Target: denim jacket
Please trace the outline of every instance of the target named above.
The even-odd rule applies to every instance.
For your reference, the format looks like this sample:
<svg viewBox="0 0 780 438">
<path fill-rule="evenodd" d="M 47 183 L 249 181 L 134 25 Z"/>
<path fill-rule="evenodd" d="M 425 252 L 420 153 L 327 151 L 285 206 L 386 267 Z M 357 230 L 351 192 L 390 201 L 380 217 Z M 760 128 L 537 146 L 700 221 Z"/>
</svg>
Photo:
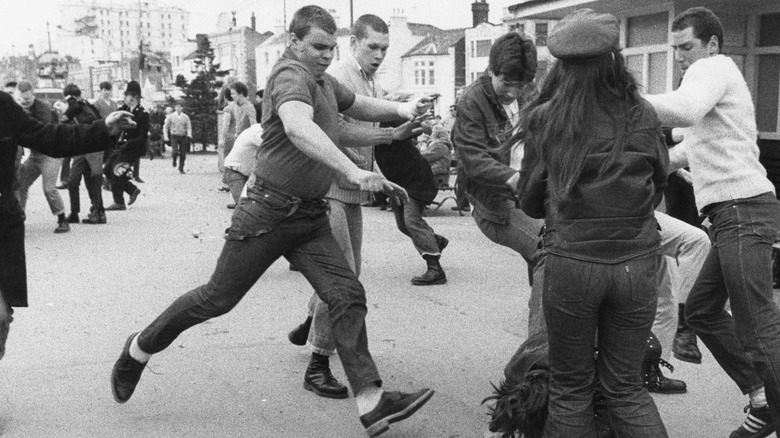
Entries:
<svg viewBox="0 0 780 438">
<path fill-rule="evenodd" d="M 547 184 L 549 167 L 539 159 L 542 145 L 535 144 L 532 135 L 528 136 L 521 171 L 520 185 L 522 194 L 521 207 L 530 217 L 545 218 L 544 246 L 549 253 L 600 263 L 617 263 L 655 251 L 661 242 L 653 210 L 660 201 L 667 178 L 669 157 L 656 113 L 647 102 L 643 101 L 638 106 L 611 114 L 600 111 L 590 117 L 589 134 L 591 138 L 590 150 L 575 188 L 564 199 L 552 200 L 548 197 Z M 598 173 L 605 156 L 615 147 L 623 148 L 620 155 L 603 176 Z"/>
<path fill-rule="evenodd" d="M 510 211 L 514 206 L 514 197 L 510 188 L 505 184 L 517 171 L 509 166 L 512 145 L 507 142 L 513 128 L 503 107 L 496 98 L 490 76 L 485 75 L 465 89 L 457 105 L 457 117 L 451 133 L 452 142 L 458 157 L 460 169 L 465 172 L 465 190 L 475 208 L 475 213 L 492 222 L 504 223 L 508 221 Z"/>
</svg>

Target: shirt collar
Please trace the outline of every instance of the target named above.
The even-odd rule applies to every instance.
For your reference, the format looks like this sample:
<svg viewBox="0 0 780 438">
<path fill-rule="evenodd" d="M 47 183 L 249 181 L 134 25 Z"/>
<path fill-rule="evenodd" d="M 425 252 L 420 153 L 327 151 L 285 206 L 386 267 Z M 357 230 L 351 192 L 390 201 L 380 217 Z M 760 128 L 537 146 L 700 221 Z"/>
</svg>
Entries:
<svg viewBox="0 0 780 438">
<path fill-rule="evenodd" d="M 294 51 L 288 46 L 283 53 L 282 58 L 290 60 L 295 62 L 299 64 L 304 67 L 306 71 L 314 77 L 316 82 L 321 85 L 325 84 L 324 83 L 324 79 L 322 77 L 318 78 L 312 72 L 307 65 L 300 61 Z"/>
<path fill-rule="evenodd" d="M 374 78 L 373 75 L 369 75 L 360 65 L 354 57 L 350 51 L 346 55 L 352 67 L 361 74 L 361 75 L 366 81 L 373 82 Z"/>
</svg>

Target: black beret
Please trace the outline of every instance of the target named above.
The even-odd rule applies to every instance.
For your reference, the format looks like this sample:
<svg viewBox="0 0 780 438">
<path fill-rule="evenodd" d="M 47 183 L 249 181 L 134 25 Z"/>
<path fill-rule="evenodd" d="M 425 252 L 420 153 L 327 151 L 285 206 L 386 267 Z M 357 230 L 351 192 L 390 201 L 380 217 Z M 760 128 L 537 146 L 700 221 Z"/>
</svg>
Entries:
<svg viewBox="0 0 780 438">
<path fill-rule="evenodd" d="M 589 58 L 595 58 L 610 52 L 619 47 L 619 23 L 616 17 L 610 14 L 597 14 L 593 10 L 585 8 L 571 13 L 558 22 L 549 34 L 547 42 L 549 50 L 552 56 L 565 60 L 585 60 Z"/>
</svg>

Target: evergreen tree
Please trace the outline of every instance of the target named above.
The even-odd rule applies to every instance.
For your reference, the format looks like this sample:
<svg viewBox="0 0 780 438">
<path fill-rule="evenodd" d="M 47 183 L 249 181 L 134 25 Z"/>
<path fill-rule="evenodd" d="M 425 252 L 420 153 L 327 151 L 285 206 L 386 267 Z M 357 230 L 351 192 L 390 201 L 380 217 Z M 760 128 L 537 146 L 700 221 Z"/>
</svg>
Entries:
<svg viewBox="0 0 780 438">
<path fill-rule="evenodd" d="M 224 77 L 228 72 L 219 70 L 219 65 L 213 62 L 215 57 L 206 34 L 197 34 L 197 49 L 194 55 L 194 64 L 197 71 L 196 77 L 188 83 L 181 77 L 176 77 L 176 85 L 182 87 L 185 94 L 183 98 L 183 109 L 191 118 L 193 133 L 193 143 L 202 143 L 204 151 L 207 145 L 217 143 L 217 105 L 216 98 L 223 83 L 220 78 Z"/>
</svg>

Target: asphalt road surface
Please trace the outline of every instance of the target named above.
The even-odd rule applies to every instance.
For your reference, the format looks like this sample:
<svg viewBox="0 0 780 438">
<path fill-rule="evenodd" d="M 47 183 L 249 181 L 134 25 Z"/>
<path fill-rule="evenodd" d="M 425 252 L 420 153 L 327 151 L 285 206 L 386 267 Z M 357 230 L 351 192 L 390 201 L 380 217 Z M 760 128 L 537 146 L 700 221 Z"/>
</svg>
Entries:
<svg viewBox="0 0 780 438">
<path fill-rule="evenodd" d="M 185 437 L 336 438 L 365 436 L 353 400 L 322 399 L 303 389 L 303 375 L 310 354 L 306 348 L 290 345 L 285 334 L 303 320 L 312 290 L 299 273 L 289 271 L 284 259 L 273 265 L 232 312 L 184 332 L 170 348 L 152 358 L 132 399 L 122 406 L 113 401 L 109 384 L 110 371 L 128 335 L 144 327 L 179 295 L 207 281 L 221 249 L 232 211 L 225 208 L 231 196 L 218 190 L 219 178 L 214 154 L 188 156 L 186 175 L 180 175 L 168 160 L 141 160 L 142 194 L 126 212 L 108 212 L 108 225 L 73 225 L 71 233 L 54 235 L 55 223 L 37 182 L 30 190 L 26 238 L 31 307 L 16 311 L 4 360 L 0 364 L 0 435 L 7 438 L 50 437 Z M 362 276 L 370 306 L 367 321 L 371 350 L 388 390 L 436 389 L 436 396 L 412 418 L 394 425 L 382 438 L 420 437 L 469 438 L 488 436 L 486 409 L 480 403 L 501 376 L 506 361 L 526 336 L 528 287 L 524 260 L 511 250 L 494 244 L 482 235 L 470 217 L 451 212 L 452 200 L 427 218 L 436 231 L 452 241 L 441 259 L 449 281 L 445 285 L 422 287 L 410 285 L 410 277 L 423 273 L 425 265 L 408 239 L 395 229 L 392 213 L 364 207 L 364 263 Z M 705 350 L 704 364 L 697 366 L 672 360 L 677 369 L 669 376 L 687 381 L 689 390 L 685 395 L 653 395 L 671 437 L 723 437 L 743 422 L 746 399 Z M 346 382 L 340 363 L 332 359 L 335 376 Z M 88 209 L 86 190 L 82 189 L 82 218 Z M 110 192 L 103 192 L 106 205 L 111 203 Z"/>
</svg>

